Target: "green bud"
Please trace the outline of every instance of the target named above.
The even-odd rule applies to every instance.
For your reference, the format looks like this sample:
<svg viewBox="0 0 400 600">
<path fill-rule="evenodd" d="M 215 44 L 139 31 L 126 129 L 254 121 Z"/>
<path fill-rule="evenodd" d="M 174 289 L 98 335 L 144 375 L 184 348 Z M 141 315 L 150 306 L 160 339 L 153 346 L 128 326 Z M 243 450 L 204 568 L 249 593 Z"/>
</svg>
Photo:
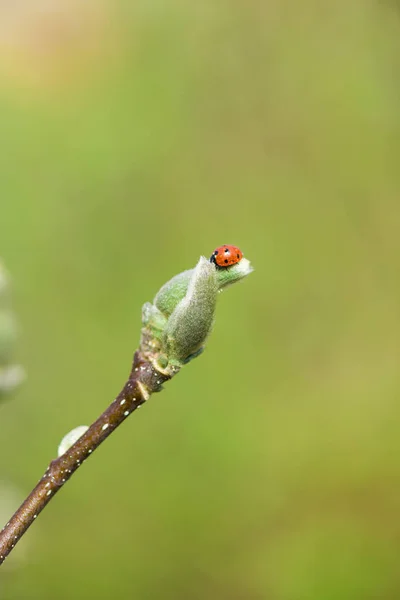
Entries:
<svg viewBox="0 0 400 600">
<path fill-rule="evenodd" d="M 202 256 L 196 267 L 178 274 L 166 283 L 159 291 L 154 299 L 153 304 L 147 303 L 143 306 L 142 315 L 143 326 L 141 344 L 141 350 L 157 367 L 160 371 L 171 374 L 203 351 L 204 345 L 213 325 L 217 294 L 230 285 L 240 280 L 253 271 L 248 259 L 242 258 L 238 264 L 218 269 L 215 264 Z"/>
<path fill-rule="evenodd" d="M 216 269 L 213 264 L 203 257 L 201 257 L 191 276 L 186 294 L 178 304 L 168 320 L 164 335 L 163 344 L 165 353 L 168 357 L 171 364 L 180 365 L 187 362 L 202 351 L 213 324 L 218 289 Z"/>
</svg>

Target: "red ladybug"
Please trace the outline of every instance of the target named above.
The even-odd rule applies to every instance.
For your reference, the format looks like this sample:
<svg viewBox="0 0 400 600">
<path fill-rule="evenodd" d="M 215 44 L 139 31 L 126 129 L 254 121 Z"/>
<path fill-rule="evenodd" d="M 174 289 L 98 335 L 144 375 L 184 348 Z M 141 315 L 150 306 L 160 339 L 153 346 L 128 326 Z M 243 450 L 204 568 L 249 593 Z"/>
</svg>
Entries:
<svg viewBox="0 0 400 600">
<path fill-rule="evenodd" d="M 234 246 L 230 245 L 224 245 L 217 248 L 213 253 L 210 258 L 210 262 L 214 263 L 217 267 L 221 268 L 225 268 L 238 263 L 242 259 L 243 255 L 242 251 L 238 248 Z"/>
</svg>

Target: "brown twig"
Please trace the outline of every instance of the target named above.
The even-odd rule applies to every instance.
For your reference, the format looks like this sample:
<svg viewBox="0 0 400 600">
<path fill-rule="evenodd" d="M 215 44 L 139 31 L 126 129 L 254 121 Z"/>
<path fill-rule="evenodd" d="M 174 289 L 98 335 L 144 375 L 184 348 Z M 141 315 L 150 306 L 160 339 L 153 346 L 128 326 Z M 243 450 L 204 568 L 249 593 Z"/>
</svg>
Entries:
<svg viewBox="0 0 400 600">
<path fill-rule="evenodd" d="M 69 478 L 100 444 L 137 408 L 147 400 L 152 393 L 160 391 L 164 382 L 170 379 L 186 364 L 202 352 L 213 324 L 217 293 L 225 287 L 238 281 L 253 271 L 248 260 L 240 257 L 238 248 L 238 262 L 223 268 L 215 266 L 214 262 L 201 256 L 195 268 L 178 274 L 161 287 L 154 300 L 154 304 L 147 303 L 143 306 L 140 348 L 135 354 L 129 379 L 120 393 L 107 409 L 75 443 L 58 458 L 52 461 L 40 481 L 0 533 L 0 565 L 40 513 Z M 225 252 L 230 250 L 226 245 Z"/>
<path fill-rule="evenodd" d="M 65 454 L 52 461 L 44 474 L 36 486 L 15 513 L 0 533 L 0 566 L 5 559 L 40 513 L 64 484 L 70 479 L 72 475 L 92 453 L 131 413 L 142 405 L 149 397 L 151 393 L 160 391 L 164 382 L 172 377 L 159 372 L 141 351 L 137 351 L 134 356 L 132 369 L 128 380 L 120 393 L 112 403 L 90 427 L 83 436 L 70 447 Z"/>
</svg>

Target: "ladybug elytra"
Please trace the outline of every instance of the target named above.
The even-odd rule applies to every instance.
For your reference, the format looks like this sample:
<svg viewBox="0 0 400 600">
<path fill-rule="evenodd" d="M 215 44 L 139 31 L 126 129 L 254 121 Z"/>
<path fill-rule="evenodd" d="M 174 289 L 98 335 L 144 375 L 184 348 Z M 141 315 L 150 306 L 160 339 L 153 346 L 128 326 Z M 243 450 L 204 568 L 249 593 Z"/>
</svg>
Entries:
<svg viewBox="0 0 400 600">
<path fill-rule="evenodd" d="M 213 253 L 210 258 L 210 262 L 214 263 L 218 268 L 225 268 L 233 265 L 238 263 L 242 259 L 243 255 L 242 251 L 238 248 L 234 246 L 230 245 L 224 245 L 217 248 Z"/>
</svg>

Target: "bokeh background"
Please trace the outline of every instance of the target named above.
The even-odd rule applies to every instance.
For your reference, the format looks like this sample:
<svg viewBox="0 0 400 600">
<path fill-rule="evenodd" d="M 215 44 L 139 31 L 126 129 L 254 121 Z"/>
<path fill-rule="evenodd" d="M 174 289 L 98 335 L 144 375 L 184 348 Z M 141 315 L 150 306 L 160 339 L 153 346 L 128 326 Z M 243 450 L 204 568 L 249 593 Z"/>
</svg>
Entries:
<svg viewBox="0 0 400 600">
<path fill-rule="evenodd" d="M 127 422 L 89 460 L 47 508 L 4 565 L 0 585 L 1 600 L 49 599 L 338 600 L 400 599 L 399 274 L 400 228 L 400 6 L 394 1 L 261 1 L 137 2 L 59 0 L 51 2 L 22 0 L 0 4 L 0 254 L 12 275 L 14 304 L 21 330 L 15 357 L 27 371 L 27 382 L 0 407 L 0 510 L 4 521 L 41 476 L 63 435 L 73 427 L 93 421 L 124 385 L 139 337 L 141 307 L 167 279 L 223 243 L 239 245 L 256 269 L 249 279 L 220 296 L 215 329 L 205 352 Z"/>
</svg>

